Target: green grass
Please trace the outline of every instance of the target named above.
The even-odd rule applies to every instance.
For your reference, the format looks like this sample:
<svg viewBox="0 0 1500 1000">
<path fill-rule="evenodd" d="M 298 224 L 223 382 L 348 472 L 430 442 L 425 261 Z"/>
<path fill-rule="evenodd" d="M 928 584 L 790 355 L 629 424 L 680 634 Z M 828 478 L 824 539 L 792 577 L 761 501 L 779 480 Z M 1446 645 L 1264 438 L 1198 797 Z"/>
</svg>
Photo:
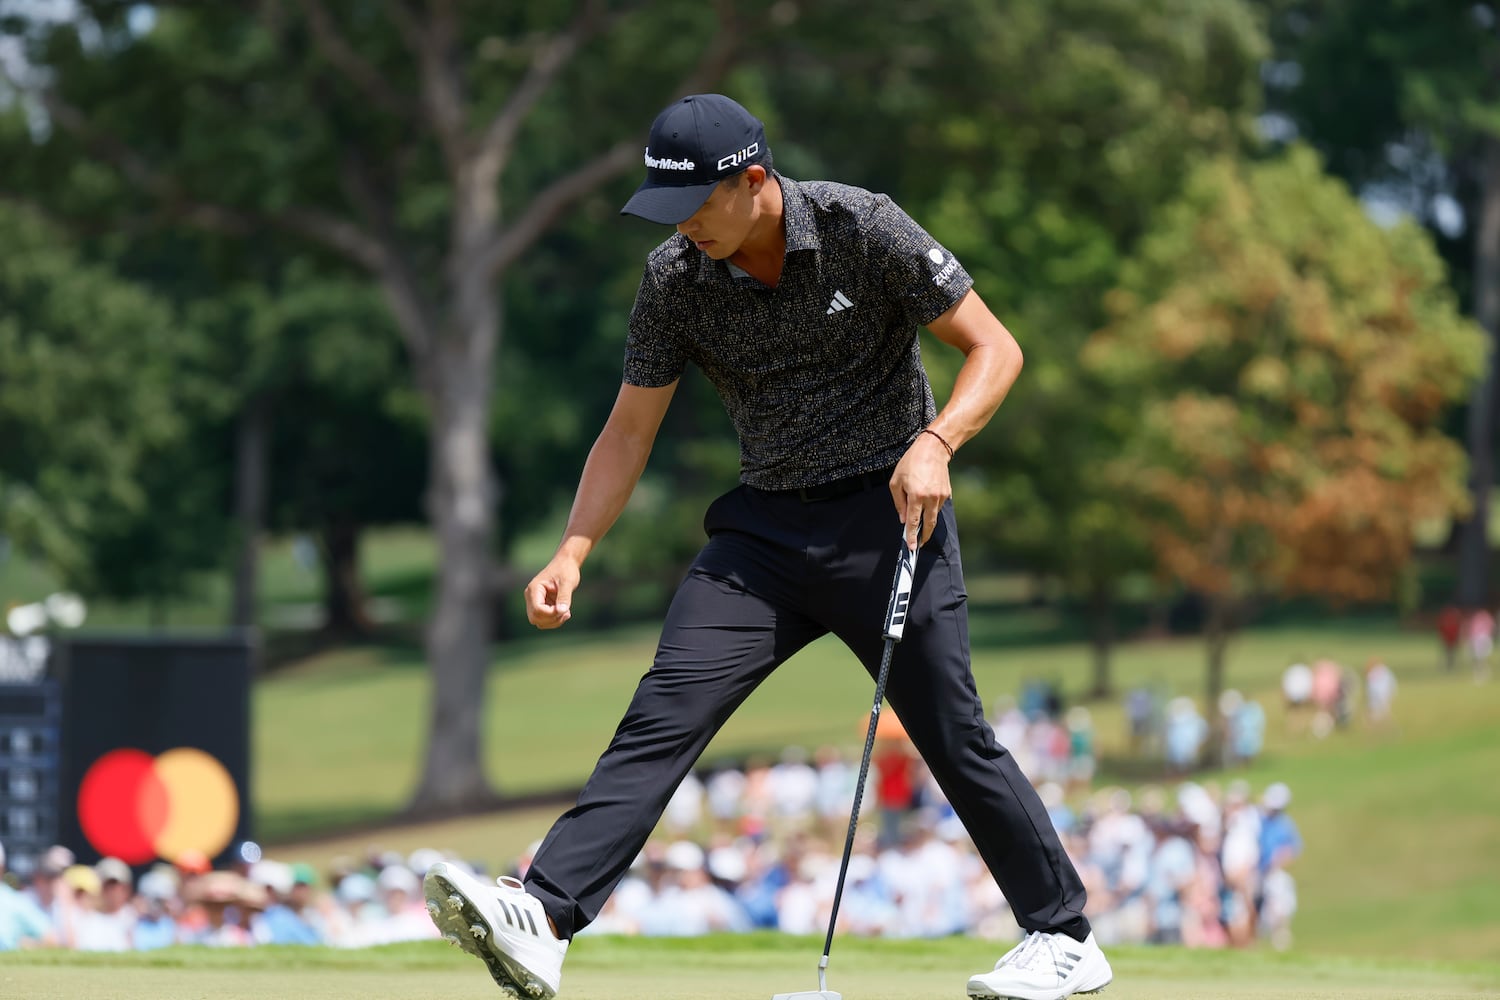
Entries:
<svg viewBox="0 0 1500 1000">
<path fill-rule="evenodd" d="M 1260 630 L 1246 634 L 1230 648 L 1230 683 L 1262 699 L 1269 711 L 1268 752 L 1245 776 L 1257 790 L 1273 780 L 1287 780 L 1308 849 L 1296 868 L 1302 906 L 1295 925 L 1299 952 L 1449 958 L 1478 955 L 1500 960 L 1500 787 L 1499 681 L 1481 686 L 1437 671 L 1435 642 L 1386 622 L 1368 620 Z M 444 824 L 319 840 L 295 836 L 315 824 L 386 814 L 405 803 L 417 772 L 426 717 L 427 679 L 416 650 L 362 650 L 331 654 L 263 681 L 255 693 L 255 799 L 267 838 L 313 860 L 360 852 L 373 841 L 403 850 L 423 845 L 447 847 L 494 866 L 507 861 L 545 831 L 560 809 L 551 806 Z M 486 766 L 501 788 L 516 795 L 578 784 L 603 748 L 654 648 L 654 629 L 642 628 L 605 636 L 549 634 L 499 647 L 485 709 Z M 706 759 L 773 753 L 789 744 L 837 743 L 857 754 L 871 685 L 841 646 L 825 641 L 800 654 L 760 689 L 711 745 Z M 1320 741 L 1287 725 L 1276 694 L 1281 667 L 1292 660 L 1326 654 L 1357 665 L 1382 654 L 1398 673 L 1397 729 L 1375 730 L 1359 725 Z M 1021 615 L 976 614 L 975 674 L 986 701 L 1017 691 L 1026 677 L 1050 678 L 1077 693 L 1087 681 L 1087 649 L 1079 643 L 1018 641 L 1032 629 Z M 1190 639 L 1131 644 L 1120 649 L 1115 674 L 1119 686 L 1155 681 L 1187 694 L 1201 686 L 1202 645 Z M 1093 706 L 1101 752 L 1123 754 L 1125 724 L 1118 705 Z M 521 754 L 514 747 L 540 744 L 548 752 Z"/>
<path fill-rule="evenodd" d="M 136 955 L 89 955 L 31 952 L 8 955 L 0 967 L 0 995 L 42 1000 L 85 997 L 101 1000 L 264 1000 L 268 997 L 314 1000 L 427 997 L 491 1000 L 499 994 L 478 961 L 433 942 L 351 952 L 326 949 L 263 948 L 243 950 L 176 949 Z M 1447 1000 L 1500 995 L 1500 964 L 1477 963 L 1356 960 L 1251 952 L 1193 952 L 1175 948 L 1114 950 L 1110 955 L 1116 978 L 1105 995 L 1109 1000 L 1159 1000 L 1176 996 L 1196 1000 Z M 815 989 L 820 940 L 760 934 L 687 939 L 581 938 L 569 952 L 561 996 L 603 1000 L 700 1000 L 723 997 L 765 1000 L 774 993 Z M 853 1000 L 946 1000 L 961 996 L 967 975 L 989 968 L 1001 945 L 952 937 L 936 941 L 838 940 L 833 950 L 827 985 Z"/>
<path fill-rule="evenodd" d="M 1236 640 L 1230 650 L 1228 683 L 1262 699 L 1270 714 L 1267 753 L 1245 776 L 1258 789 L 1274 779 L 1289 782 L 1308 850 L 1296 868 L 1301 898 L 1295 949 L 1298 954 L 1500 959 L 1500 736 L 1500 679 L 1482 687 L 1436 671 L 1437 647 L 1429 632 L 1404 629 L 1392 619 L 1366 617 L 1260 627 Z M 496 867 L 544 833 L 560 807 L 550 805 L 440 823 L 325 835 L 331 829 L 386 820 L 407 801 L 418 772 L 427 720 L 429 679 L 419 647 L 386 643 L 321 652 L 260 680 L 254 694 L 254 806 L 258 832 L 281 856 L 324 864 L 338 854 L 361 855 L 371 843 L 403 850 L 440 845 Z M 592 635 L 569 629 L 497 645 L 484 710 L 486 769 L 503 792 L 524 795 L 577 786 L 603 748 L 653 651 L 655 625 Z M 776 754 L 786 745 L 836 743 L 857 754 L 871 683 L 841 646 L 826 640 L 801 653 L 758 691 L 709 748 L 706 761 Z M 1087 686 L 1089 652 L 1055 611 L 1017 607 L 1015 588 L 1004 581 L 975 580 L 974 671 L 985 702 L 1016 693 L 1027 678 L 1054 679 L 1071 697 Z M 1354 728 L 1321 741 L 1289 729 L 1278 708 L 1277 682 L 1286 662 L 1329 654 L 1356 667 L 1375 654 L 1386 658 L 1400 677 L 1394 732 Z M 366 581 L 407 622 L 419 620 L 429 601 L 432 546 L 424 531 L 383 532 L 365 551 Z M 1203 648 L 1197 639 L 1175 639 L 1123 645 L 1113 672 L 1118 688 L 1150 682 L 1194 696 L 1202 688 Z M 297 565 L 286 542 L 266 549 L 261 604 L 266 618 L 290 620 L 318 598 L 318 578 Z M 35 600 L 52 589 L 46 574 L 14 555 L 0 566 L 0 599 Z M 170 609 L 169 624 L 221 622 L 228 592 L 209 585 L 192 601 Z M 1102 755 L 1117 761 L 1124 753 L 1124 722 L 1118 705 L 1092 705 Z M 145 624 L 142 608 L 92 606 L 90 627 L 107 628 Z M 1117 767 L 1101 776 L 1139 786 L 1139 768 Z M 540 744 L 548 752 L 520 754 L 514 747 Z"/>
</svg>

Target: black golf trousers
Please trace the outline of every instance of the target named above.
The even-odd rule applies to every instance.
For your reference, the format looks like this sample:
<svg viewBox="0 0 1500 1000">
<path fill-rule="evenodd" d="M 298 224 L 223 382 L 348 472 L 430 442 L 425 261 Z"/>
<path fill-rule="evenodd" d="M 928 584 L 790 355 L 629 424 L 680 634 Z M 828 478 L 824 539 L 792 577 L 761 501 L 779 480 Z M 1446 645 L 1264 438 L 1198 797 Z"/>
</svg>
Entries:
<svg viewBox="0 0 1500 1000">
<path fill-rule="evenodd" d="M 730 715 L 776 667 L 812 641 L 830 632 L 841 638 L 874 677 L 882 660 L 884 618 L 903 529 L 882 473 L 852 493 L 812 502 L 795 492 L 766 492 L 742 485 L 714 501 L 704 519 L 709 538 L 671 602 L 653 664 L 641 681 L 617 731 L 572 808 L 551 827 L 526 875 L 526 888 L 540 900 L 565 939 L 593 920 L 645 844 L 677 786 Z M 886 693 L 891 706 L 954 808 L 1024 929 L 1066 932 L 1080 941 L 1088 935 L 1084 889 L 1037 794 L 1008 751 L 996 743 L 970 670 L 966 603 L 952 503 L 945 505 L 932 538 L 918 553 L 911 607 L 903 639 L 895 648 Z"/>
</svg>

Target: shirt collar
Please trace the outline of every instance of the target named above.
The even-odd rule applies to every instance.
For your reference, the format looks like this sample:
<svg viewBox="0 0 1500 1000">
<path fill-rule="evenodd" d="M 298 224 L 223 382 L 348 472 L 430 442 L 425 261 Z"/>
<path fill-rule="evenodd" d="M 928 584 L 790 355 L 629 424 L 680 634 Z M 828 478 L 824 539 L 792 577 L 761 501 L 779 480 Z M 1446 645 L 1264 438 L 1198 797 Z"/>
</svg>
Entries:
<svg viewBox="0 0 1500 1000">
<path fill-rule="evenodd" d="M 773 170 L 772 175 L 781 186 L 783 201 L 783 219 L 787 254 L 797 250 L 819 250 L 821 243 L 807 196 L 799 183 Z M 700 252 L 697 278 L 700 282 L 747 277 L 743 271 L 726 261 L 717 261 Z"/>
</svg>

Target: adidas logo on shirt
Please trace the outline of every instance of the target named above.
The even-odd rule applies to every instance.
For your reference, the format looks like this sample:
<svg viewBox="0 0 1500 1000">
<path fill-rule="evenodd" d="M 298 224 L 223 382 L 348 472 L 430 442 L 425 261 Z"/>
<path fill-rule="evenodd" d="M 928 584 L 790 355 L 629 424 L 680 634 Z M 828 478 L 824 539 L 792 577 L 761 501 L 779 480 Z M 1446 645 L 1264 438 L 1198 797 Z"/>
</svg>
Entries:
<svg viewBox="0 0 1500 1000">
<path fill-rule="evenodd" d="M 826 311 L 825 315 L 829 315 L 849 309 L 853 308 L 854 304 L 841 290 L 837 290 Z"/>
</svg>

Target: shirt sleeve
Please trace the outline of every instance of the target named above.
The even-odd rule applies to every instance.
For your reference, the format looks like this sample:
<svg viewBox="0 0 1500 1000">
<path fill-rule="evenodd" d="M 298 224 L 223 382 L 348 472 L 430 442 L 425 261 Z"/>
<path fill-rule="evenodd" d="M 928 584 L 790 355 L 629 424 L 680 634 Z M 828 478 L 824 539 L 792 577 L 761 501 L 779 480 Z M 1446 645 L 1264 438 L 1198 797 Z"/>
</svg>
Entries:
<svg viewBox="0 0 1500 1000">
<path fill-rule="evenodd" d="M 687 360 L 680 336 L 680 305 L 674 308 L 649 265 L 641 281 L 629 319 L 622 381 L 628 384 L 645 388 L 656 388 L 669 385 L 682 376 Z"/>
<path fill-rule="evenodd" d="M 887 289 L 901 304 L 908 320 L 915 325 L 927 325 L 957 303 L 973 285 L 973 279 L 954 255 L 939 243 L 888 197 L 882 195 L 877 198 L 866 233 L 871 259 L 881 263 Z"/>
</svg>

